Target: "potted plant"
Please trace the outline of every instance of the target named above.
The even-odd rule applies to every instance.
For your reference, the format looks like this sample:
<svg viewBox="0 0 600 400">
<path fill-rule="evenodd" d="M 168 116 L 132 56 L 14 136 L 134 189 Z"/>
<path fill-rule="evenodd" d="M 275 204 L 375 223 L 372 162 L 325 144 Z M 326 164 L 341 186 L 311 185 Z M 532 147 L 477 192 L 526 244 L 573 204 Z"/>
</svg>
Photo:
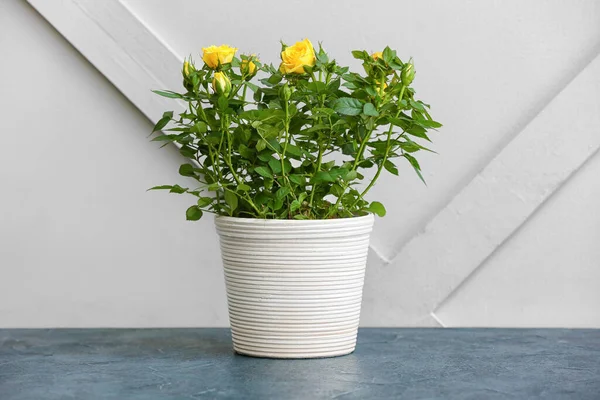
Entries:
<svg viewBox="0 0 600 400">
<path fill-rule="evenodd" d="M 188 220 L 199 220 L 205 212 L 215 214 L 216 229 L 220 237 L 234 349 L 239 353 L 255 356 L 285 358 L 308 358 L 349 354 L 355 348 L 367 254 L 374 214 L 383 217 L 386 211 L 381 203 L 367 200 L 366 196 L 384 170 L 397 175 L 399 170 L 393 160 L 404 159 L 423 180 L 415 153 L 427 149 L 416 140 L 428 140 L 427 131 L 442 126 L 431 118 L 428 105 L 416 99 L 411 84 L 415 75 L 413 62 L 403 62 L 389 46 L 381 52 L 352 51 L 353 56 L 363 62 L 364 74 L 352 72 L 329 57 L 320 45 L 317 52 L 307 38 L 289 47 L 282 43 L 280 67 L 263 64 L 253 55 L 235 56 L 237 49 L 227 46 L 204 48 L 201 67 L 186 58 L 182 69 L 184 92 L 154 91 L 159 95 L 184 101 L 187 110 L 177 115 L 167 111 L 153 129 L 169 132 L 152 140 L 179 143 L 181 154 L 191 161 L 180 166 L 179 173 L 198 181 L 198 187 L 190 188 L 172 184 L 152 188 L 193 195 L 196 202 L 185 212 Z"/>
</svg>

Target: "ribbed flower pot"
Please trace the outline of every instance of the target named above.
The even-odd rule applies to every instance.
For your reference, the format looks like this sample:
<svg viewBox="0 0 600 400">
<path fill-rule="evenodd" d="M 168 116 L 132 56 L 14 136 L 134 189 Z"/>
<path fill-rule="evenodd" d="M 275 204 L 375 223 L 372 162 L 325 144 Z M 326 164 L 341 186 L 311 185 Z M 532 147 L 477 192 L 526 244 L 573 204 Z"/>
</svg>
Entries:
<svg viewBox="0 0 600 400">
<path fill-rule="evenodd" d="M 328 357 L 348 354 L 355 350 L 369 240 L 374 217 L 370 214 L 360 217 L 325 220 L 274 220 L 216 217 L 215 222 L 219 236 L 226 281 L 228 305 L 234 350 L 241 354 L 260 357 L 285 358 L 303 358 Z"/>
</svg>

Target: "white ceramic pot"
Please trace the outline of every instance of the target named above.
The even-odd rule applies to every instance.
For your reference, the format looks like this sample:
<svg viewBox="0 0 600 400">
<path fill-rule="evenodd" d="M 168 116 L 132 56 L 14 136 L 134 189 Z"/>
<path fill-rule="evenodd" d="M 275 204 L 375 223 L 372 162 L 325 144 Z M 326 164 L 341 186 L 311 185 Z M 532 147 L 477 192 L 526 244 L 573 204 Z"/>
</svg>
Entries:
<svg viewBox="0 0 600 400">
<path fill-rule="evenodd" d="M 234 350 L 242 354 L 261 357 L 284 358 L 305 358 L 339 356 L 351 353 L 355 349 L 370 234 L 373 223 L 373 214 L 359 217 L 325 220 L 274 220 L 216 217 L 215 224 L 219 235 L 226 282 L 229 311 Z"/>
</svg>

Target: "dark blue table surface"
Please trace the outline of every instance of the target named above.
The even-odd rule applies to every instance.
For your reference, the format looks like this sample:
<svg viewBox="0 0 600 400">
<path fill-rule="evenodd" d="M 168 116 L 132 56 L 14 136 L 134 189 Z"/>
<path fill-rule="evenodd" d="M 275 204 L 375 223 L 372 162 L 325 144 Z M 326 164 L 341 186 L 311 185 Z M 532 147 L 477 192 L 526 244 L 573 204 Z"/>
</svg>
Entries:
<svg viewBox="0 0 600 400">
<path fill-rule="evenodd" d="M 63 330 L 0 330 L 0 400 L 28 399 L 350 399 L 589 399 L 600 400 L 600 330 L 528 329 L 361 329 L 356 352 L 345 357 L 311 360 L 275 360 L 244 357 L 232 353 L 229 329 L 67 329 Z"/>
</svg>

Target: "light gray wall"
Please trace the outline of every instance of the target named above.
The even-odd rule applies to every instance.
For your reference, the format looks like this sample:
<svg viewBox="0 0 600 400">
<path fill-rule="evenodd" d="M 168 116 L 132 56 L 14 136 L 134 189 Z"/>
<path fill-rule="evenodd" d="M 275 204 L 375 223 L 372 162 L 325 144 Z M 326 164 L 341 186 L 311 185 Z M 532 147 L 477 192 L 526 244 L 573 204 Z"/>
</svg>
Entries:
<svg viewBox="0 0 600 400">
<path fill-rule="evenodd" d="M 225 326 L 227 322 L 224 288 L 215 234 L 210 217 L 199 223 L 186 223 L 182 215 L 191 200 L 161 193 L 145 193 L 146 188 L 158 184 L 185 182 L 176 172 L 181 160 L 174 149 L 160 149 L 145 138 L 152 126 L 108 81 L 22 0 L 4 0 L 0 5 L 0 107 L 4 131 L 0 155 L 1 206 L 0 211 L 0 327 L 69 326 Z M 416 59 L 418 95 L 432 104 L 435 117 L 446 124 L 433 146 L 441 155 L 423 157 L 427 189 L 405 168 L 401 178 L 386 176 L 372 193 L 387 205 L 388 217 L 377 221 L 372 244 L 384 258 L 393 256 L 433 216 L 600 51 L 600 4 L 594 1 L 566 2 L 472 2 L 468 1 L 386 2 L 291 2 L 275 7 L 272 2 L 229 2 L 226 14 L 221 3 L 147 0 L 128 0 L 124 2 L 180 55 L 197 54 L 204 45 L 228 43 L 275 63 L 279 38 L 291 43 L 309 33 L 313 41 L 322 40 L 327 50 L 339 60 L 357 67 L 347 51 L 363 47 L 374 51 L 387 44 Z M 600 169 L 598 154 L 584 168 L 437 310 L 448 326 L 600 326 L 600 253 L 600 216 L 595 206 L 600 203 L 597 179 Z M 388 325 L 386 316 L 395 310 L 365 306 L 364 324 Z M 385 268 L 372 262 L 365 299 L 394 294 L 377 292 L 375 268 Z M 389 24 L 377 17 L 377 10 L 402 18 Z"/>
<path fill-rule="evenodd" d="M 178 181 L 177 169 L 182 162 L 174 148 L 160 149 L 146 137 L 153 127 L 120 93 L 28 5 L 20 0 L 3 0 L 0 4 L 0 51 L 2 58 L 0 77 L 0 108 L 2 115 L 2 143 L 0 150 L 0 327 L 72 326 L 172 326 L 227 325 L 223 278 L 218 258 L 217 244 L 210 219 L 205 222 L 206 231 L 197 224 L 187 223 L 184 216 L 191 199 L 147 191 L 150 186 Z"/>
<path fill-rule="evenodd" d="M 476 273 L 437 310 L 437 314 L 448 326 L 551 326 L 600 327 L 600 154 L 596 154 L 583 167 L 538 213 L 482 266 Z"/>
</svg>

